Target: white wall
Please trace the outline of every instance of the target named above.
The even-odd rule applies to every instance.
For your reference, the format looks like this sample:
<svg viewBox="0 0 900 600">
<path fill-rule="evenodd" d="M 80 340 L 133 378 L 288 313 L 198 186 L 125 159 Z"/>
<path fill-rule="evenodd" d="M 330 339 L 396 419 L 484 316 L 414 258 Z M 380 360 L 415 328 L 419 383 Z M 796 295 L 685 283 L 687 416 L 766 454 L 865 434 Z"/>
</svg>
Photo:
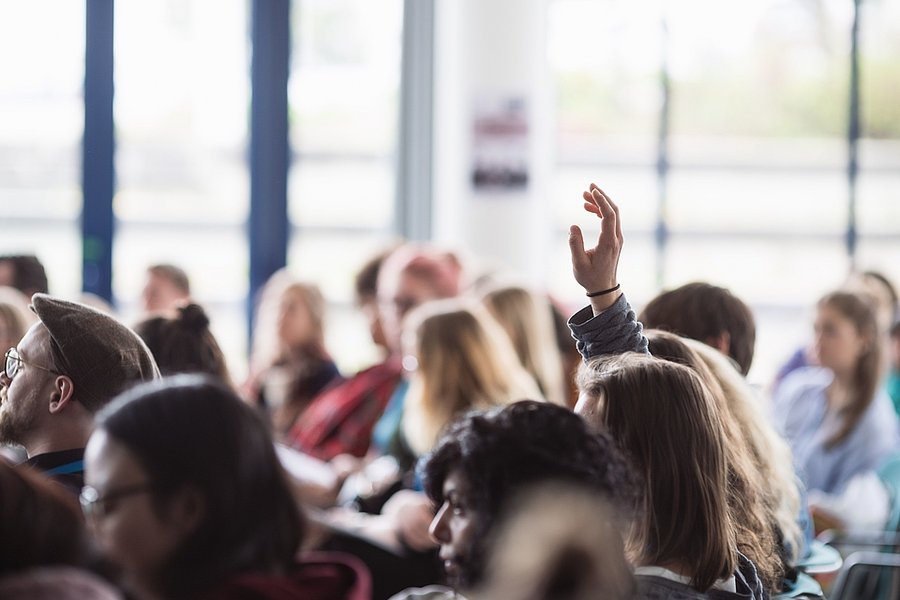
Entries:
<svg viewBox="0 0 900 600">
<path fill-rule="evenodd" d="M 554 159 L 550 102 L 549 70 L 546 57 L 546 0 L 437 0 L 435 13 L 434 218 L 433 228 L 435 241 L 452 245 L 483 259 L 507 267 L 529 283 L 536 285 L 544 283 L 551 232 L 547 180 Z M 471 183 L 473 119 L 476 103 L 499 98 L 520 98 L 525 101 L 528 117 L 527 152 L 529 182 L 525 190 L 476 191 Z"/>
</svg>

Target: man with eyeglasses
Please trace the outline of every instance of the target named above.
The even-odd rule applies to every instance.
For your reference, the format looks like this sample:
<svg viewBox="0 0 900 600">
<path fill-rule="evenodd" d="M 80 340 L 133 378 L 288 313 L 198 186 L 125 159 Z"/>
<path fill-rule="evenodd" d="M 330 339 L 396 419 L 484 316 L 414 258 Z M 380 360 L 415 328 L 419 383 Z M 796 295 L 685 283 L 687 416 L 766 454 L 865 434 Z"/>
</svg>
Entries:
<svg viewBox="0 0 900 600">
<path fill-rule="evenodd" d="M 0 375 L 0 443 L 22 445 L 28 454 L 26 464 L 43 472 L 78 493 L 83 485 L 83 452 L 92 428 L 94 414 L 119 393 L 136 383 L 160 377 L 159 372 L 150 351 L 133 331 L 113 318 L 87 306 L 38 293 L 33 296 L 31 308 L 40 320 L 29 329 L 17 346 L 7 351 Z"/>
</svg>

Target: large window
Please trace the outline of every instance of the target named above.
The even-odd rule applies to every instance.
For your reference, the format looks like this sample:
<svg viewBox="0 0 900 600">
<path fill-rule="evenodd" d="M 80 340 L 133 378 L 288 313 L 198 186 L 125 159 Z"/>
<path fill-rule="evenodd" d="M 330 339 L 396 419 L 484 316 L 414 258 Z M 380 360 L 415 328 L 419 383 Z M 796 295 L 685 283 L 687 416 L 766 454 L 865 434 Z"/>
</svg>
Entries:
<svg viewBox="0 0 900 600">
<path fill-rule="evenodd" d="M 810 2 L 773 0 L 738 4 L 696 0 L 677 3 L 557 0 L 551 4 L 550 56 L 557 83 L 558 162 L 555 198 L 570 199 L 559 211 L 560 260 L 565 260 L 564 227 L 580 220 L 578 194 L 587 181 L 601 182 L 626 211 L 626 251 L 621 270 L 634 305 L 641 306 L 661 289 L 700 279 L 730 288 L 754 307 L 758 322 L 757 356 L 750 378 L 766 383 L 784 357 L 810 336 L 808 309 L 820 294 L 842 284 L 854 257 L 859 268 L 879 268 L 899 282 L 896 236 L 900 227 L 900 209 L 894 199 L 900 191 L 900 135 L 896 93 L 900 86 L 895 67 L 900 56 L 896 8 L 887 2 L 869 2 L 861 17 L 860 51 L 863 137 L 860 143 L 860 174 L 857 187 L 858 252 L 852 257 L 846 240 L 854 234 L 848 163 L 848 126 L 853 2 L 849 0 Z M 576 300 L 570 282 L 557 282 L 559 293 Z"/>
<path fill-rule="evenodd" d="M 289 266 L 296 275 L 319 285 L 332 305 L 327 329 L 329 343 L 339 364 L 350 372 L 375 358 L 362 317 L 352 308 L 353 274 L 373 255 L 392 239 L 395 198 L 395 157 L 399 110 L 400 62 L 403 1 L 399 0 L 294 0 L 292 20 L 294 41 L 289 89 L 291 126 L 290 137 L 294 158 L 289 179 L 289 213 L 293 228 L 289 252 Z"/>
<path fill-rule="evenodd" d="M 248 286 L 248 254 L 245 226 L 248 208 L 249 186 L 246 159 L 249 88 L 248 6 L 244 3 L 208 0 L 116 1 L 115 98 L 117 190 L 114 203 L 117 226 L 114 257 L 114 292 L 123 315 L 130 321 L 136 317 L 146 267 L 159 262 L 173 263 L 185 269 L 191 278 L 193 296 L 209 311 L 213 331 L 227 355 L 233 373 L 239 381 L 246 369 L 246 323 L 245 302 Z"/>
<path fill-rule="evenodd" d="M 70 0 L 43 0 L 39 2 L 20 2 L 5 0 L 0 6 L 4 10 L 0 22 L 0 53 L 3 57 L 3 74 L 0 81 L 0 253 L 34 253 L 45 264 L 52 293 L 76 299 L 81 291 L 81 245 L 78 221 L 81 206 L 80 157 L 84 118 L 82 94 L 84 74 L 84 3 Z"/>
<path fill-rule="evenodd" d="M 860 49 L 862 135 L 860 143 L 860 166 L 857 196 L 857 213 L 860 236 L 858 252 L 858 263 L 861 267 L 881 270 L 894 282 L 900 282 L 900 168 L 900 70 L 900 4 L 884 0 L 862 2 L 861 21 L 862 31 Z"/>
</svg>

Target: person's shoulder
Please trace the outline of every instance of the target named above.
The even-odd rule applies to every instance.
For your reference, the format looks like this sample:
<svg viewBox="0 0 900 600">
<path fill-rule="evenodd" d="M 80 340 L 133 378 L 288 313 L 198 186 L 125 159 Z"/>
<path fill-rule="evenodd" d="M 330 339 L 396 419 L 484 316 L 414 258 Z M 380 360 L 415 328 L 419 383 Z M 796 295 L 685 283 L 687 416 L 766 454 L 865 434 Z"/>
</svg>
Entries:
<svg viewBox="0 0 900 600">
<path fill-rule="evenodd" d="M 635 596 L 635 600 L 704 600 L 709 597 L 705 594 L 694 589 L 687 585 L 676 582 L 666 578 L 653 575 L 636 575 L 637 589 Z"/>
<path fill-rule="evenodd" d="M 863 422 L 867 423 L 870 428 L 875 429 L 887 435 L 893 436 L 894 440 L 894 445 L 900 446 L 900 420 L 893 406 L 892 402 L 885 389 L 882 386 L 877 392 L 863 418 Z"/>
<path fill-rule="evenodd" d="M 91 598 L 95 600 L 122 600 L 122 596 L 112 585 L 89 572 L 66 566 L 45 566 L 0 577 L 0 597 L 9 600 L 22 600 L 38 598 L 54 598 L 60 600 L 81 600 L 85 598 Z"/>
<path fill-rule="evenodd" d="M 805 366 L 797 369 L 788 374 L 779 387 L 777 395 L 783 397 L 793 397 L 822 391 L 829 386 L 833 379 L 832 373 L 827 369 L 816 366 Z"/>
<path fill-rule="evenodd" d="M 440 585 L 433 585 L 421 588 L 409 588 L 391 597 L 390 600 L 466 600 L 463 596 L 459 595 L 452 589 L 448 587 Z"/>
</svg>

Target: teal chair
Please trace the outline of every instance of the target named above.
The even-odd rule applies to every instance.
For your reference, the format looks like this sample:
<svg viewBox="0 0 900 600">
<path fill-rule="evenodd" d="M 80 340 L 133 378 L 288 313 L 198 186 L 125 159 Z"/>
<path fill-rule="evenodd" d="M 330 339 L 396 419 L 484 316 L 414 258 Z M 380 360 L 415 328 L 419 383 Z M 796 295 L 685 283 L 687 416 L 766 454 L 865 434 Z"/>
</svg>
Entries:
<svg viewBox="0 0 900 600">
<path fill-rule="evenodd" d="M 836 549 L 814 539 L 810 546 L 808 556 L 796 563 L 797 575 L 796 580 L 783 592 L 774 596 L 774 600 L 803 599 L 815 599 L 824 598 L 824 594 L 820 584 L 811 575 L 837 573 L 844 563 L 841 555 Z"/>
</svg>

